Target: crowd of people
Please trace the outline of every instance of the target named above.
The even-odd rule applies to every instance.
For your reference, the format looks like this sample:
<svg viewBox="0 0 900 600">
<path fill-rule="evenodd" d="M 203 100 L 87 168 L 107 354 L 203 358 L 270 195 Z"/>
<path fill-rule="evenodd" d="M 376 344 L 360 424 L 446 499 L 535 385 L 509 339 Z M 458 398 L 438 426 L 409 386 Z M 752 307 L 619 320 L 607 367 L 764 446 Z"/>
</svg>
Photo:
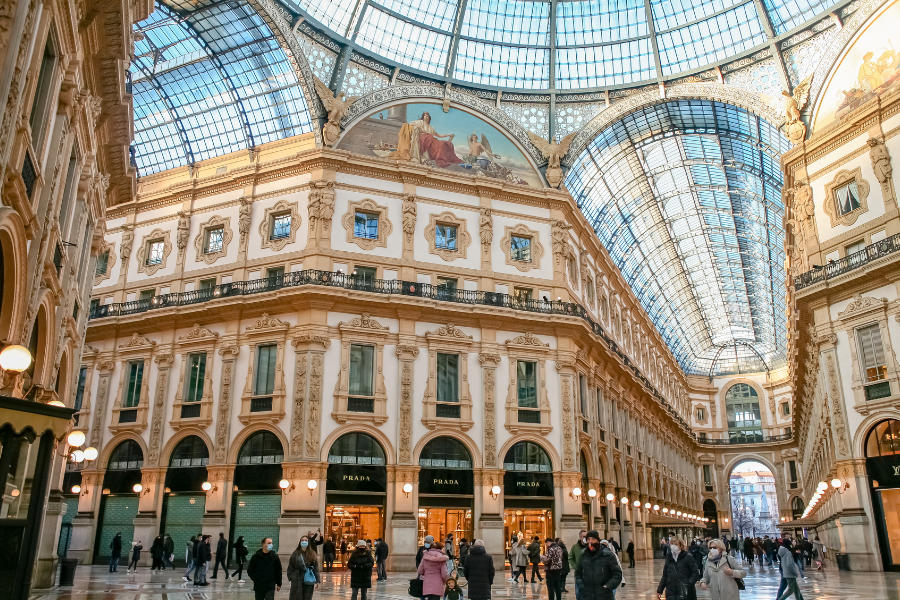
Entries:
<svg viewBox="0 0 900 600">
<path fill-rule="evenodd" d="M 804 600 L 797 579 L 806 579 L 805 568 L 815 562 L 817 569 L 823 568 L 827 550 L 819 538 L 794 540 L 787 533 L 780 537 L 694 538 L 689 545 L 674 534 L 660 540 L 659 549 L 665 562 L 656 597 L 668 600 L 697 600 L 697 587 L 709 593 L 712 600 L 738 600 L 746 577 L 755 560 L 760 568 L 779 568 L 782 580 L 775 600 L 785 600 L 792 595 L 798 600 Z M 531 583 L 545 582 L 549 600 L 561 600 L 570 574 L 574 574 L 575 600 L 615 600 L 617 587 L 624 586 L 619 544 L 613 538 L 603 539 L 597 531 L 582 531 L 570 550 L 562 539 L 533 536 L 530 540 L 513 536 L 507 549 L 510 568 L 509 583 L 528 582 L 531 566 Z M 489 600 L 495 577 L 494 559 L 486 551 L 482 540 L 461 539 L 456 544 L 451 533 L 440 543 L 428 534 L 416 554 L 417 579 L 411 580 L 409 594 L 422 600 Z M 290 600 L 310 600 L 321 581 L 318 549 L 321 545 L 323 571 L 333 571 L 336 558 L 350 574 L 351 600 L 366 600 L 375 569 L 375 583 L 387 581 L 386 564 L 391 551 L 384 539 L 359 540 L 353 545 L 342 539 L 340 546 L 317 531 L 302 536 L 287 565 L 287 579 L 290 584 Z M 192 536 L 185 549 L 186 570 L 182 579 L 197 586 L 209 586 L 209 579 L 217 579 L 220 565 L 226 579 L 233 578 L 244 584 L 244 569 L 252 581 L 256 600 L 271 600 L 282 585 L 282 564 L 270 537 L 261 540 L 260 547 L 247 562 L 249 550 L 242 535 L 233 545 L 235 569 L 229 573 L 229 545 L 224 533 L 220 533 L 213 551 L 211 534 Z M 174 569 L 175 542 L 168 534 L 157 536 L 150 546 L 151 572 Z M 116 534 L 111 542 L 110 572 L 116 572 L 123 551 L 121 534 Z M 144 544 L 139 540 L 132 542 L 128 571 L 137 570 Z M 633 540 L 625 548 L 630 568 L 635 568 Z M 213 574 L 208 576 L 209 563 L 214 561 Z"/>
</svg>

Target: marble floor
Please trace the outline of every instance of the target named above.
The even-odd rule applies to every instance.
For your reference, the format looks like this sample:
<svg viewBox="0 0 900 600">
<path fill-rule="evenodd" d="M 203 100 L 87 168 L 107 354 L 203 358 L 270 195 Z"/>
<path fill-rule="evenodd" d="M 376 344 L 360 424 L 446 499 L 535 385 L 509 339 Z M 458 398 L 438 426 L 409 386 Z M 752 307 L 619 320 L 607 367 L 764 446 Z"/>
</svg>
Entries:
<svg viewBox="0 0 900 600">
<path fill-rule="evenodd" d="M 125 573 L 121 565 L 118 573 L 111 574 L 105 566 L 78 566 L 74 586 L 35 591 L 30 598 L 35 600 L 252 600 L 252 584 L 248 578 L 244 585 L 232 580 L 211 580 L 211 586 L 200 588 L 183 582 L 180 577 L 184 570 L 150 573 L 149 568 L 142 568 L 136 573 Z M 808 579 L 801 583 L 801 592 L 805 598 L 876 600 L 900 600 L 900 573 L 839 572 L 833 565 L 821 572 L 807 571 Z M 624 569 L 626 586 L 618 590 L 617 599 L 654 599 L 663 564 L 661 560 L 638 562 L 635 569 Z M 745 600 L 760 599 L 774 600 L 780 580 L 777 569 L 754 566 L 745 580 L 747 588 L 740 596 Z M 514 584 L 507 582 L 508 572 L 502 575 L 498 572 L 493 589 L 493 598 L 505 600 L 529 600 L 547 597 L 546 588 L 540 583 Z M 407 583 L 412 575 L 407 573 L 389 573 L 388 582 L 372 584 L 368 600 L 408 600 Z M 349 574 L 345 572 L 323 573 L 323 582 L 313 600 L 342 600 L 350 598 Z M 568 585 L 569 593 L 562 597 L 574 600 L 574 583 L 570 575 Z M 287 586 L 275 595 L 276 600 L 287 600 L 289 591 Z M 698 600 L 708 600 L 709 593 L 698 589 Z"/>
</svg>

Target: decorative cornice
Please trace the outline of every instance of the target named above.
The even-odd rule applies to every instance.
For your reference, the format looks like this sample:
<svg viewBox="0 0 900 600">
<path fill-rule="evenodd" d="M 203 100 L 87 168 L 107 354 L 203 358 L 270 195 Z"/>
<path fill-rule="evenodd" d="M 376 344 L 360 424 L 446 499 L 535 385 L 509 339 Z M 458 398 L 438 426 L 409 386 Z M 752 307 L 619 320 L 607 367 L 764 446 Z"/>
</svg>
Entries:
<svg viewBox="0 0 900 600">
<path fill-rule="evenodd" d="M 373 330 L 378 331 L 386 331 L 389 329 L 382 325 L 370 317 L 369 313 L 365 312 L 359 317 L 353 318 L 349 323 L 339 322 L 338 327 L 348 327 Z"/>
<path fill-rule="evenodd" d="M 215 339 L 219 337 L 219 333 L 211 331 L 210 329 L 203 327 L 196 323 L 195 323 L 190 331 L 188 331 L 185 335 L 178 337 L 179 341 L 198 340 L 196 339 L 211 338 Z"/>
<path fill-rule="evenodd" d="M 289 324 L 276 318 L 268 316 L 268 313 L 263 313 L 261 317 L 252 325 L 247 326 L 245 330 L 246 332 L 278 328 L 281 329 L 285 329 L 289 327 Z"/>
<path fill-rule="evenodd" d="M 506 341 L 505 345 L 514 345 L 534 347 L 546 349 L 550 348 L 549 344 L 543 342 L 530 332 L 526 332 L 525 334 Z"/>
<path fill-rule="evenodd" d="M 119 345 L 119 349 L 141 348 L 146 347 L 152 347 L 156 345 L 156 342 L 149 339 L 137 333 L 133 333 L 126 343 Z"/>
</svg>

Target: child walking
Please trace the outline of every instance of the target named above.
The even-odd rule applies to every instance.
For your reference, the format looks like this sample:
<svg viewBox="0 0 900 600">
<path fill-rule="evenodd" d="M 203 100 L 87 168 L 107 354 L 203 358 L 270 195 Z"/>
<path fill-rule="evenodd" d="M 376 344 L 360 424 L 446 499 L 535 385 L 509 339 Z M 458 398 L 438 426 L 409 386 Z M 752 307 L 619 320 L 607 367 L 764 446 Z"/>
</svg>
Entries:
<svg viewBox="0 0 900 600">
<path fill-rule="evenodd" d="M 445 590 L 443 596 L 443 600 L 463 600 L 464 596 L 463 590 L 460 588 L 456 579 L 451 577 L 447 579 Z"/>
</svg>

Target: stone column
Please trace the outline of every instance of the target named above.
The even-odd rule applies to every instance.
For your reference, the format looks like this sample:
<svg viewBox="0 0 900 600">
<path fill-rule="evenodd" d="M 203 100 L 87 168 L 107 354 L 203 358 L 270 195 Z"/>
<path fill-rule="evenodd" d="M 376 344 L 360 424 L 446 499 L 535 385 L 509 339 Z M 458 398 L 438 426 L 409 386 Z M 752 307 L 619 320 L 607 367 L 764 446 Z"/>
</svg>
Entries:
<svg viewBox="0 0 900 600">
<path fill-rule="evenodd" d="M 212 463 L 217 464 L 223 464 L 227 462 L 227 453 L 231 420 L 230 411 L 233 383 L 235 375 L 234 370 L 235 361 L 239 352 L 239 347 L 232 341 L 223 341 L 223 346 L 217 351 L 222 358 L 221 381 L 219 388 L 219 401 L 216 410 L 216 425 L 214 442 L 215 448 Z"/>
<path fill-rule="evenodd" d="M 72 537 L 68 553 L 69 558 L 76 558 L 80 564 L 91 564 L 93 556 L 96 527 L 102 492 L 102 485 L 105 473 L 101 471 L 87 471 L 82 473 L 82 491 L 79 499 L 78 510 L 72 521 Z"/>
<path fill-rule="evenodd" d="M 417 549 L 417 524 L 418 484 L 419 466 L 399 466 L 388 467 L 388 479 L 385 522 L 385 539 L 391 549 L 388 563 L 385 567 L 393 571 L 415 571 L 415 556 Z M 406 484 L 410 484 L 413 488 L 408 494 L 402 490 Z"/>
<path fill-rule="evenodd" d="M 49 496 L 45 511 L 40 539 L 37 551 L 37 561 L 33 572 L 32 587 L 36 589 L 46 589 L 54 586 L 55 582 L 58 557 L 56 553 L 57 549 L 62 518 L 66 511 L 66 506 L 62 494 L 57 490 L 51 490 Z"/>
<path fill-rule="evenodd" d="M 324 516 L 320 509 L 325 496 L 325 482 L 327 475 L 327 463 L 311 462 L 287 462 L 282 464 L 284 477 L 291 485 L 282 495 L 282 513 L 278 523 L 280 529 L 278 551 L 284 565 L 297 547 L 301 537 L 311 531 L 321 530 Z M 309 481 L 316 481 L 316 489 L 310 489 Z"/>
<path fill-rule="evenodd" d="M 504 500 L 503 483 L 503 471 L 498 469 L 474 469 L 474 503 L 475 507 L 474 520 L 475 538 L 483 539 L 486 551 L 493 557 L 495 569 L 499 575 L 504 573 L 504 564 L 506 553 L 505 547 L 503 513 Z M 501 488 L 501 493 L 493 497 L 492 489 L 495 485 Z"/>
<path fill-rule="evenodd" d="M 142 542 L 145 551 L 141 555 L 140 566 L 149 566 L 151 562 L 149 549 L 154 539 L 159 533 L 159 517 L 164 496 L 164 488 L 166 472 L 166 468 L 142 468 L 141 473 L 141 484 L 143 488 L 138 494 L 138 513 L 134 520 L 134 540 Z"/>
</svg>

